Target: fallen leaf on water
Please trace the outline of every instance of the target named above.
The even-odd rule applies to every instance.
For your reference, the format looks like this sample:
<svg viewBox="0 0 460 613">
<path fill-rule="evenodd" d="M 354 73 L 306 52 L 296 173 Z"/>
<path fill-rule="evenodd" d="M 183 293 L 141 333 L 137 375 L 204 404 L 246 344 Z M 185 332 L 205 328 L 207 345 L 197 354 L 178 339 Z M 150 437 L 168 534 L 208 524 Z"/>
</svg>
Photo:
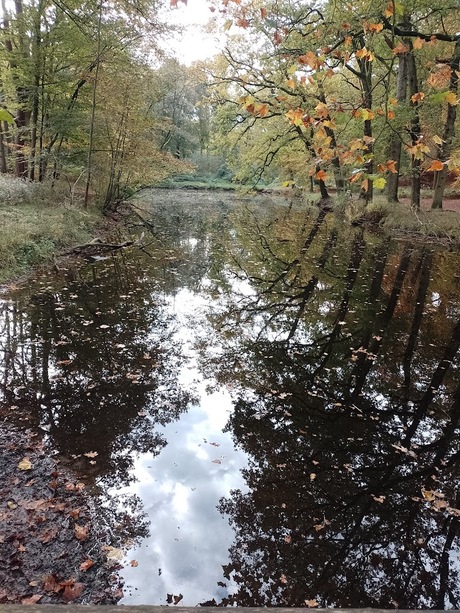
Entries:
<svg viewBox="0 0 460 613">
<path fill-rule="evenodd" d="M 177 595 L 179 596 L 174 596 L 174 605 L 176 605 L 183 599 L 183 595 L 181 594 Z"/>
<path fill-rule="evenodd" d="M 130 566 L 132 567 L 136 567 L 138 566 L 138 562 L 135 560 L 131 560 L 130 562 Z"/>
<path fill-rule="evenodd" d="M 57 578 L 53 575 L 47 575 L 42 578 L 43 588 L 45 591 L 58 592 L 62 589 L 64 589 L 62 587 L 56 579 Z"/>
<path fill-rule="evenodd" d="M 85 584 L 81 583 L 76 583 L 73 585 L 66 585 L 63 592 L 62 597 L 65 602 L 69 602 L 79 597 L 84 590 Z"/>
<path fill-rule="evenodd" d="M 219 447 L 220 445 L 220 444 L 213 442 L 209 443 L 209 444 L 215 447 Z"/>
<path fill-rule="evenodd" d="M 213 459 L 215 460 L 212 460 L 212 463 L 216 464 L 220 464 L 222 463 L 221 460 L 217 459 Z"/>
<path fill-rule="evenodd" d="M 171 594 L 167 594 L 166 602 L 169 604 L 172 604 L 173 600 L 173 595 Z"/>
<path fill-rule="evenodd" d="M 84 453 L 83 455 L 89 458 L 93 458 L 97 456 L 98 456 L 98 452 L 94 451 L 92 451 L 90 452 Z"/>
<path fill-rule="evenodd" d="M 79 540 L 82 541 L 86 540 L 88 538 L 89 526 L 81 526 L 77 524 L 76 523 L 74 530 L 75 537 Z"/>
<path fill-rule="evenodd" d="M 314 599 L 310 599 L 312 600 L 305 600 L 305 605 L 307 605 L 307 607 L 311 607 L 312 608 L 320 606 L 318 604 L 318 602 Z"/>
<path fill-rule="evenodd" d="M 41 599 L 43 595 L 41 594 L 35 594 L 30 597 L 22 599 L 21 602 L 22 605 L 31 605 L 35 604 Z"/>
<path fill-rule="evenodd" d="M 313 481 L 316 477 L 316 473 L 310 473 L 310 480 Z"/>
<path fill-rule="evenodd" d="M 382 495 L 380 496 L 378 496 L 372 495 L 372 497 L 375 501 L 379 503 L 383 503 L 384 502 L 386 497 Z"/>
<path fill-rule="evenodd" d="M 31 470 L 33 466 L 29 458 L 27 457 L 25 457 L 19 462 L 17 467 L 21 470 Z"/>
<path fill-rule="evenodd" d="M 288 582 L 286 575 L 282 574 L 280 577 L 280 582 L 284 584 L 287 584 Z"/>
<path fill-rule="evenodd" d="M 80 567 L 79 567 L 81 571 L 85 572 L 94 565 L 94 561 L 93 561 L 89 559 L 86 560 L 80 564 Z"/>
<path fill-rule="evenodd" d="M 106 552 L 106 555 L 107 559 L 112 560 L 122 560 L 123 556 L 124 556 L 123 551 L 114 547 L 107 545 L 106 545 L 101 548 Z"/>
</svg>

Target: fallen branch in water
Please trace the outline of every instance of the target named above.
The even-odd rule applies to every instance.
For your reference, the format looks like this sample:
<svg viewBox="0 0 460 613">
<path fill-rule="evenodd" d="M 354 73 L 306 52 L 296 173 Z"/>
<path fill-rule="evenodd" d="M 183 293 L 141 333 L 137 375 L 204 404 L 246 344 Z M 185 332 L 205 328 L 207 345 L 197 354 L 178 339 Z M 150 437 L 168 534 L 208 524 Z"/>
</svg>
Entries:
<svg viewBox="0 0 460 613">
<path fill-rule="evenodd" d="M 134 241 L 130 240 L 125 241 L 121 243 L 111 243 L 103 242 L 100 238 L 96 238 L 88 243 L 83 244 L 72 247 L 67 253 L 74 253 L 108 251 L 112 251 L 124 248 L 133 245 Z"/>
</svg>

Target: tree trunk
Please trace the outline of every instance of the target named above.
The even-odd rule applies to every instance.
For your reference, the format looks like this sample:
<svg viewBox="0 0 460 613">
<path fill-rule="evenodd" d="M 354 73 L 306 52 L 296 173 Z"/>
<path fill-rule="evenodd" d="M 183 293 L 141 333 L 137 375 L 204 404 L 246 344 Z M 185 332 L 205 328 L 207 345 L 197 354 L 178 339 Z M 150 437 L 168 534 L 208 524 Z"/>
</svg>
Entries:
<svg viewBox="0 0 460 613">
<path fill-rule="evenodd" d="M 388 159 L 396 162 L 397 173 L 389 173 L 386 186 L 386 194 L 389 202 L 399 202 L 398 195 L 401 157 L 402 149 L 402 139 L 399 130 L 403 127 L 399 124 L 392 133 L 389 145 L 388 154 Z M 408 79 L 408 60 L 407 53 L 399 54 L 399 63 L 397 76 L 396 97 L 398 104 L 404 103 L 407 95 Z"/>
<path fill-rule="evenodd" d="M 411 100 L 410 104 L 412 113 L 410 130 L 411 140 L 411 144 L 414 145 L 419 142 L 422 131 L 421 126 L 419 110 L 419 102 L 412 97 L 419 92 L 416 64 L 412 46 L 412 41 L 408 40 L 407 44 L 411 47 L 411 51 L 408 55 L 408 71 L 409 93 Z M 413 156 L 411 164 L 411 173 L 412 177 L 411 184 L 411 207 L 418 210 L 420 206 L 421 178 L 421 160 Z"/>
<path fill-rule="evenodd" d="M 438 146 L 438 159 L 444 162 L 447 161 L 451 153 L 455 130 L 455 124 L 457 113 L 457 105 L 448 103 L 447 114 L 443 135 L 443 143 Z M 448 169 L 447 164 L 444 163 L 443 169 L 435 173 L 435 185 L 432 206 L 433 209 L 442 208 L 442 204 L 446 182 Z M 458 92 L 458 72 L 460 68 L 460 39 L 455 44 L 453 57 L 450 63 L 451 73 L 449 91 L 453 93 L 457 96 Z"/>
</svg>

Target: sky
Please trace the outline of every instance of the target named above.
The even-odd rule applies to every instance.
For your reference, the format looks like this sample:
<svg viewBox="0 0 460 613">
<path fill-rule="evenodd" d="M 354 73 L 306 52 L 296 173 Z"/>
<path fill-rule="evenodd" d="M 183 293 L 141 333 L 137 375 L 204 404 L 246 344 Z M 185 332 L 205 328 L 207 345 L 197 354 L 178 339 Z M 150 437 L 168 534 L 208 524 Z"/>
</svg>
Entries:
<svg viewBox="0 0 460 613">
<path fill-rule="evenodd" d="M 217 36 L 208 34 L 204 31 L 204 27 L 213 16 L 213 14 L 210 10 L 208 0 L 188 0 L 186 4 L 179 1 L 177 7 L 168 9 L 168 19 L 173 24 L 181 25 L 187 27 L 180 39 L 176 41 L 170 39 L 169 43 L 171 50 L 176 52 L 179 60 L 182 64 L 189 65 L 195 61 L 210 58 L 219 52 L 222 42 L 219 43 Z"/>
</svg>

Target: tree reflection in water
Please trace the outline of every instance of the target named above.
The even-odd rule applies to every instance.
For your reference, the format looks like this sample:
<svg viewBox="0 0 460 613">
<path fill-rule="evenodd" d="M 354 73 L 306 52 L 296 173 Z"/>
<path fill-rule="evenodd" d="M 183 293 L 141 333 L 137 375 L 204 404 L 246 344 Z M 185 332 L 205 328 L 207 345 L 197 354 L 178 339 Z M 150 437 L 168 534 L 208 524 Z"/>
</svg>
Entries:
<svg viewBox="0 0 460 613">
<path fill-rule="evenodd" d="M 219 505 L 237 532 L 224 575 L 235 580 L 240 589 L 221 603 L 243 606 L 299 606 L 312 605 L 344 607 L 453 608 L 460 606 L 458 477 L 460 393 L 459 383 L 460 305 L 455 264 L 456 255 L 425 247 L 399 245 L 366 234 L 361 227 L 349 232 L 338 226 L 331 215 L 308 216 L 292 209 L 281 215 L 254 215 L 248 210 L 239 218 L 237 238 L 227 249 L 235 256 L 212 291 L 226 295 L 210 318 L 223 340 L 223 353 L 215 360 L 202 348 L 203 368 L 212 368 L 221 382 L 234 389 L 235 410 L 227 425 L 235 440 L 252 458 L 244 474 L 249 492 L 235 491 Z"/>
<path fill-rule="evenodd" d="M 458 284 L 458 253 L 392 242 L 358 228 L 351 229 L 327 211 L 314 211 L 294 206 L 229 207 L 228 202 L 202 207 L 181 206 L 173 194 L 167 207 L 161 202 L 147 226 L 149 242 L 142 255 L 116 258 L 67 279 L 65 288 L 45 279 L 38 290 L 1 305 L 1 393 L 11 415 L 45 431 L 63 459 L 79 461 L 87 483 L 103 495 L 130 483 L 135 455 L 147 451 L 157 455 L 166 443 L 154 426 L 176 420 L 190 405 L 192 391 L 183 389 L 177 377 L 183 358 L 167 302 L 180 296 L 182 287 L 204 303 L 203 293 L 211 300 L 207 328 L 201 327 L 203 315 L 195 312 L 193 323 L 203 378 L 212 385 L 214 377 L 233 392 L 235 408 L 227 427 L 236 442 L 251 458 L 244 475 L 249 491 L 235 491 L 221 501 L 220 511 L 228 517 L 237 532 L 223 576 L 233 578 L 239 589 L 218 604 L 297 606 L 313 605 L 345 607 L 454 608 L 460 605 L 458 521 L 460 295 Z M 141 508 L 134 506 L 134 522 L 126 527 L 126 536 L 145 534 Z M 97 451 L 95 462 L 85 455 Z"/>
<path fill-rule="evenodd" d="M 108 497 L 111 503 L 99 505 L 112 527 L 116 522 L 120 540 L 132 539 L 148 534 L 141 504 L 135 497 L 123 498 L 118 507 L 125 510 L 119 515 L 113 492 L 128 485 L 135 478 L 132 469 L 137 454 L 149 452 L 156 456 L 167 443 L 154 426 L 176 420 L 188 406 L 193 394 L 182 389 L 177 379 L 182 360 L 180 343 L 171 341 L 174 334 L 173 320 L 155 293 L 155 281 L 147 277 L 138 262 L 126 263 L 116 258 L 100 265 L 83 269 L 73 278 L 70 274 L 66 286 L 58 288 L 45 277 L 31 298 L 28 290 L 14 301 L 2 303 L 2 349 L 5 357 L 1 371 L 1 393 L 5 404 L 14 406 L 9 419 L 19 420 L 46 433 L 64 465 L 68 464 L 79 473 L 91 492 L 100 495 L 102 502 Z"/>
</svg>

